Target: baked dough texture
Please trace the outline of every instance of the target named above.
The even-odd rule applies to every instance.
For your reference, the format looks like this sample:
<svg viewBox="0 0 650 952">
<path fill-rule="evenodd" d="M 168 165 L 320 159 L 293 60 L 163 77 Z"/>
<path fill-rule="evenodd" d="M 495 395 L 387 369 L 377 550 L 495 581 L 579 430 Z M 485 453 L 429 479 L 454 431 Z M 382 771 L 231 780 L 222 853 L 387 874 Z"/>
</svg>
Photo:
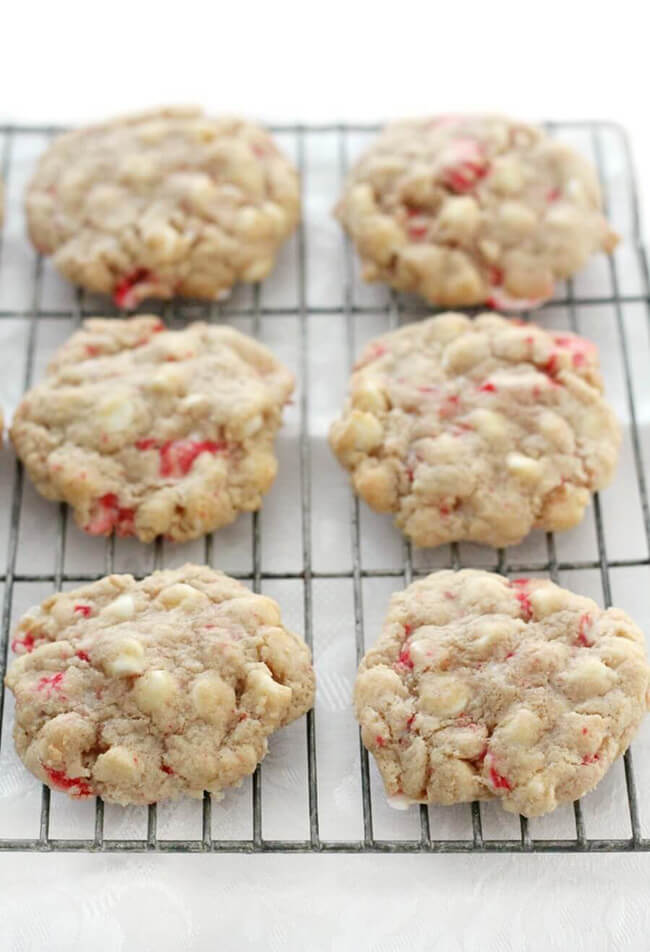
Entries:
<svg viewBox="0 0 650 952">
<path fill-rule="evenodd" d="M 184 296 L 215 300 L 225 297 L 236 282 L 258 282 L 271 272 L 278 249 L 295 228 L 301 211 L 298 174 L 267 132 L 255 124 L 234 118 L 207 119 L 199 109 L 177 107 L 126 117 L 64 134 L 55 140 L 42 157 L 26 194 L 26 211 L 31 242 L 70 280 L 92 291 L 111 294 L 119 307 L 131 309 L 144 299 Z"/>
<path fill-rule="evenodd" d="M 579 524 L 592 493 L 612 481 L 621 437 L 615 416 L 605 401 L 596 348 L 591 342 L 571 333 L 547 331 L 533 324 L 508 320 L 489 312 L 472 319 L 451 311 L 389 333 L 367 344 L 352 376 L 349 395 L 342 417 L 331 426 L 330 443 L 341 464 L 350 471 L 355 491 L 377 511 L 395 513 L 397 525 L 419 546 L 434 546 L 460 539 L 502 546 L 518 543 L 534 527 L 558 531 Z"/>
<path fill-rule="evenodd" d="M 415 802 L 446 804 L 498 798 L 505 809 L 530 817 L 542 815 L 593 790 L 615 760 L 627 749 L 647 709 L 650 672 L 642 632 L 625 613 L 612 607 L 603 612 L 591 599 L 576 595 L 544 579 L 508 579 L 482 570 L 437 571 L 393 596 L 379 640 L 361 661 L 355 688 L 355 704 L 364 744 L 375 758 L 389 796 L 396 807 Z"/>
<path fill-rule="evenodd" d="M 177 570 L 156 572 L 141 582 L 128 575 L 113 575 L 70 592 L 55 594 L 21 618 L 11 646 L 19 656 L 11 664 L 5 681 L 16 697 L 14 739 L 19 756 L 40 781 L 77 799 L 97 795 L 110 802 L 143 804 L 184 795 L 200 798 L 205 790 L 217 795 L 253 772 L 267 752 L 267 736 L 312 708 L 315 682 L 308 646 L 283 626 L 277 604 L 269 598 L 254 594 L 238 582 L 205 566 L 187 565 Z"/>
<path fill-rule="evenodd" d="M 351 236 L 361 258 L 365 280 L 385 282 L 400 291 L 416 293 L 432 303 L 446 307 L 488 304 L 500 310 L 528 309 L 553 296 L 555 280 L 568 277 L 581 268 L 594 251 L 612 251 L 618 240 L 603 216 L 599 186 L 593 167 L 580 155 L 535 127 L 496 116 L 446 116 L 395 122 L 387 126 L 351 171 L 336 213 Z"/>
<path fill-rule="evenodd" d="M 14 416 L 10 437 L 38 491 L 49 499 L 67 501 L 78 524 L 92 535 L 134 535 L 147 543 L 162 534 L 175 541 L 189 540 L 233 521 L 240 512 L 258 509 L 276 474 L 277 465 L 272 440 L 281 423 L 281 412 L 293 389 L 293 376 L 262 344 L 228 326 L 196 322 L 181 330 L 168 330 L 157 317 L 145 316 L 128 319 L 89 319 L 55 355 L 42 382 L 25 395 Z"/>
</svg>

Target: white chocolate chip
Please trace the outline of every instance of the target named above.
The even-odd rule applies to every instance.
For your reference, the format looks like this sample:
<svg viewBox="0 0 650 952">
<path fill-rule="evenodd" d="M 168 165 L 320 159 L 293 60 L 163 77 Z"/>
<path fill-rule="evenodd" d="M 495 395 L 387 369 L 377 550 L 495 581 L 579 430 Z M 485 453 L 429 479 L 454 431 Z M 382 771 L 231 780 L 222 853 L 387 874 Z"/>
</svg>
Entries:
<svg viewBox="0 0 650 952">
<path fill-rule="evenodd" d="M 402 811 L 406 810 L 415 803 L 418 802 L 403 794 L 395 794 L 386 798 L 386 801 L 389 807 L 396 810 Z"/>
<path fill-rule="evenodd" d="M 385 411 L 388 407 L 388 401 L 384 389 L 376 382 L 370 379 L 364 379 L 358 387 L 356 387 L 353 393 L 353 404 L 361 410 L 376 414 Z"/>
<path fill-rule="evenodd" d="M 470 326 L 470 320 L 462 314 L 454 312 L 446 312 L 437 316 L 428 326 L 428 334 L 432 340 L 440 342 L 442 344 L 448 343 L 466 332 Z"/>
<path fill-rule="evenodd" d="M 561 611 L 568 607 L 566 595 L 562 589 L 554 585 L 550 584 L 532 588 L 528 597 L 535 618 L 540 619 Z"/>
<path fill-rule="evenodd" d="M 93 769 L 93 779 L 103 782 L 116 784 L 133 781 L 140 773 L 136 755 L 124 745 L 116 745 L 111 747 L 105 752 L 98 756 Z"/>
<path fill-rule="evenodd" d="M 258 664 L 248 672 L 246 680 L 246 688 L 241 700 L 241 704 L 254 715 L 271 719 L 274 723 L 278 723 L 283 719 L 289 708 L 292 696 L 292 689 L 275 681 L 265 664 Z"/>
<path fill-rule="evenodd" d="M 151 377 L 149 381 L 149 386 L 155 391 L 159 392 L 182 393 L 186 387 L 186 373 L 183 367 L 171 364 L 160 366 Z"/>
<path fill-rule="evenodd" d="M 184 249 L 185 243 L 181 238 L 177 230 L 170 225 L 165 223 L 157 223 L 155 227 L 150 227 L 143 231 L 143 237 L 146 244 L 149 249 L 154 252 L 159 259 L 166 262 L 170 261 L 177 257 L 179 252 Z"/>
<path fill-rule="evenodd" d="M 134 697 L 140 710 L 150 714 L 163 712 L 172 702 L 178 693 L 178 688 L 175 680 L 169 672 L 163 669 L 154 669 L 148 671 L 139 678 L 133 690 Z"/>
<path fill-rule="evenodd" d="M 124 638 L 116 643 L 112 648 L 111 655 L 104 661 L 104 667 L 108 674 L 118 677 L 126 677 L 140 674 L 144 668 L 145 662 L 144 658 L 145 652 L 141 642 L 133 638 Z"/>
<path fill-rule="evenodd" d="M 369 413 L 355 410 L 349 415 L 348 424 L 347 442 L 356 450 L 367 453 L 379 446 L 383 437 L 383 427 L 376 417 Z"/>
<path fill-rule="evenodd" d="M 234 713 L 236 702 L 236 696 L 232 687 L 215 672 L 207 672 L 197 678 L 191 690 L 192 701 L 197 712 L 203 719 L 215 725 L 224 725 Z"/>
<path fill-rule="evenodd" d="M 186 611 L 190 612 L 207 606 L 209 602 L 208 596 L 192 586 L 184 583 L 177 583 L 161 590 L 158 596 L 158 600 L 167 608 L 172 608 L 180 606 Z"/>
<path fill-rule="evenodd" d="M 524 183 L 521 164 L 517 158 L 509 156 L 501 156 L 496 158 L 492 164 L 490 175 L 490 184 L 498 192 L 511 195 L 520 192 L 523 187 Z"/>
<path fill-rule="evenodd" d="M 255 415 L 242 422 L 239 427 L 239 431 L 244 437 L 252 435 L 260 431 L 263 425 L 263 419 L 260 413 Z"/>
<path fill-rule="evenodd" d="M 508 231 L 523 236 L 530 234 L 537 226 L 537 218 L 534 212 L 525 205 L 519 202 L 509 201 L 505 201 L 499 208 L 499 218 Z"/>
<path fill-rule="evenodd" d="M 470 696 L 470 689 L 462 680 L 450 675 L 431 675 L 422 679 L 419 686 L 419 708 L 427 713 L 441 717 L 452 716 L 461 712 L 465 707 Z"/>
<path fill-rule="evenodd" d="M 498 260 L 501 253 L 500 245 L 496 241 L 485 239 L 483 239 L 478 242 L 479 249 L 488 262 L 494 263 Z"/>
<path fill-rule="evenodd" d="M 523 454 L 516 452 L 507 453 L 506 462 L 507 469 L 522 482 L 529 485 L 534 485 L 540 481 L 542 474 L 542 467 L 538 461 Z"/>
<path fill-rule="evenodd" d="M 605 694 L 612 686 L 617 677 L 615 672 L 610 669 L 595 657 L 585 657 L 576 662 L 571 669 L 562 676 L 569 696 L 577 700 L 584 700 L 592 696 L 599 696 Z"/>
<path fill-rule="evenodd" d="M 498 412 L 482 408 L 478 408 L 471 413 L 469 417 L 469 421 L 476 431 L 487 440 L 491 442 L 501 442 L 508 436 L 508 426 L 506 418 Z"/>
<path fill-rule="evenodd" d="M 261 280 L 267 276 L 271 270 L 273 265 L 273 259 L 269 258 L 262 258 L 250 264 L 242 273 L 241 280 L 245 282 L 256 282 Z"/>
<path fill-rule="evenodd" d="M 133 395 L 122 393 L 114 393 L 104 399 L 96 405 L 95 411 L 99 419 L 99 425 L 105 432 L 114 433 L 127 429 L 134 420 L 135 415 Z"/>
<path fill-rule="evenodd" d="M 488 337 L 480 333 L 466 334 L 453 340 L 446 348 L 443 358 L 443 365 L 446 370 L 456 373 L 463 373 L 487 358 L 490 352 Z"/>
<path fill-rule="evenodd" d="M 444 203 L 437 218 L 437 228 L 445 238 L 460 241 L 469 239 L 476 233 L 481 221 L 481 212 L 478 204 L 475 199 L 470 196 L 449 197 Z"/>
<path fill-rule="evenodd" d="M 542 731 L 542 723 L 539 717 L 532 711 L 526 708 L 521 708 L 506 722 L 499 727 L 499 736 L 504 738 L 508 743 L 527 747 L 535 744 L 538 740 Z"/>
<path fill-rule="evenodd" d="M 135 612 L 135 602 L 132 595 L 124 593 L 108 604 L 101 610 L 100 617 L 101 621 L 114 622 L 120 622 L 128 620 L 134 616 Z"/>
</svg>

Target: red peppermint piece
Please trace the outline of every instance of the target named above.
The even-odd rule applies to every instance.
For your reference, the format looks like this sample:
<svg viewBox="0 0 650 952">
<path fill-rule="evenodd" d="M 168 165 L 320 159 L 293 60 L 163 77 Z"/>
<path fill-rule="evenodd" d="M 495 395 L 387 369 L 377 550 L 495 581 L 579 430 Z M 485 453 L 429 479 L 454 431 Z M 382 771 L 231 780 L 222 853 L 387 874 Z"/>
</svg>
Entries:
<svg viewBox="0 0 650 952">
<path fill-rule="evenodd" d="M 587 634 L 592 626 L 592 619 L 590 613 L 585 613 L 580 616 L 578 628 L 578 635 L 576 641 L 578 645 L 586 647 L 591 647 L 594 643 L 588 639 Z"/>
<path fill-rule="evenodd" d="M 136 307 L 139 302 L 146 295 L 146 291 L 142 293 L 143 289 L 142 286 L 151 282 L 151 276 L 149 271 L 143 268 L 139 268 L 127 275 L 119 281 L 114 290 L 113 295 L 113 299 L 116 305 L 121 308 L 128 309 Z"/>
<path fill-rule="evenodd" d="M 135 445 L 138 450 L 143 451 L 157 447 L 157 441 L 152 438 L 144 438 L 136 441 Z"/>
<path fill-rule="evenodd" d="M 79 649 L 76 653 L 76 657 L 77 657 L 81 660 L 89 663 L 90 662 L 90 658 L 88 654 L 84 651 Z"/>
<path fill-rule="evenodd" d="M 50 697 L 52 693 L 61 690 L 61 685 L 64 676 L 64 672 L 57 672 L 56 674 L 41 677 L 37 683 L 36 688 L 37 691 L 46 691 L 46 697 Z"/>
<path fill-rule="evenodd" d="M 441 179 L 444 185 L 457 193 L 464 193 L 472 191 L 477 184 L 489 172 L 489 166 L 479 145 L 474 139 L 460 138 L 453 141 L 447 150 L 448 156 L 441 173 Z"/>
<path fill-rule="evenodd" d="M 407 729 L 410 729 L 415 719 L 416 714 L 411 714 L 407 720 L 406 725 Z"/>
<path fill-rule="evenodd" d="M 494 765 L 494 757 L 489 753 L 485 758 L 485 762 L 488 768 L 491 783 L 495 790 L 504 789 L 510 792 L 513 788 L 508 778 L 497 771 Z"/>
<path fill-rule="evenodd" d="M 85 778 L 70 778 L 62 771 L 52 768 L 44 766 L 50 785 L 60 790 L 67 791 L 72 797 L 79 798 L 94 796 L 94 790 Z"/>
<path fill-rule="evenodd" d="M 503 284 L 504 276 L 504 272 L 501 268 L 494 266 L 488 266 L 488 280 L 491 286 L 499 286 Z"/>
<path fill-rule="evenodd" d="M 382 344 L 376 343 L 371 346 L 363 357 L 355 366 L 360 367 L 372 362 L 387 354 L 387 348 Z"/>
<path fill-rule="evenodd" d="M 101 350 L 98 346 L 94 345 L 85 345 L 85 352 L 88 357 L 96 357 L 101 354 Z"/>
<path fill-rule="evenodd" d="M 213 454 L 225 451 L 227 447 L 227 443 L 223 441 L 211 441 L 175 440 L 164 443 L 160 448 L 160 474 L 164 477 L 180 477 L 187 474 L 198 456 L 206 452 Z"/>
<path fill-rule="evenodd" d="M 510 585 L 518 589 L 515 593 L 515 596 L 520 603 L 523 620 L 527 621 L 531 619 L 533 614 L 529 596 L 526 590 L 529 584 L 530 580 L 525 578 L 511 580 Z"/>
<path fill-rule="evenodd" d="M 594 352 L 595 346 L 589 341 L 581 337 L 564 335 L 554 335 L 554 343 L 559 347 L 570 351 L 573 366 L 577 368 L 585 365 L 587 361 L 587 354 Z"/>
<path fill-rule="evenodd" d="M 35 646 L 35 639 L 31 632 L 28 631 L 22 638 L 17 637 L 12 640 L 11 645 L 11 650 L 15 653 L 21 653 L 20 648 L 24 649 L 25 653 L 31 653 Z"/>
<path fill-rule="evenodd" d="M 92 611 L 91 606 L 79 604 L 74 606 L 74 612 L 80 614 L 84 617 L 89 617 Z"/>
<path fill-rule="evenodd" d="M 426 236 L 428 228 L 427 222 L 414 222 L 409 225 L 407 230 L 409 237 L 415 240 L 419 240 Z"/>
<path fill-rule="evenodd" d="M 493 393 L 497 392 L 497 387 L 492 383 L 488 381 L 480 386 L 478 388 L 480 392 L 488 392 Z"/>
<path fill-rule="evenodd" d="M 385 745 L 385 740 L 381 735 L 377 735 L 375 739 L 376 743 L 379 747 L 384 747 Z"/>
<path fill-rule="evenodd" d="M 585 755 L 582 759 L 582 764 L 584 765 L 596 763 L 599 759 L 599 755 L 597 753 L 595 754 Z"/>
<path fill-rule="evenodd" d="M 399 664 L 409 669 L 413 669 L 414 665 L 410 655 L 410 650 L 408 645 L 402 648 L 398 660 Z"/>
<path fill-rule="evenodd" d="M 97 500 L 90 522 L 84 527 L 87 532 L 93 535 L 110 535 L 113 530 L 121 537 L 129 536 L 134 534 L 134 509 L 120 506 L 118 496 L 113 493 L 108 493 Z"/>
<path fill-rule="evenodd" d="M 459 396 L 451 394 L 445 397 L 438 411 L 438 415 L 442 419 L 448 418 L 458 412 L 458 408 L 460 400 Z"/>
</svg>

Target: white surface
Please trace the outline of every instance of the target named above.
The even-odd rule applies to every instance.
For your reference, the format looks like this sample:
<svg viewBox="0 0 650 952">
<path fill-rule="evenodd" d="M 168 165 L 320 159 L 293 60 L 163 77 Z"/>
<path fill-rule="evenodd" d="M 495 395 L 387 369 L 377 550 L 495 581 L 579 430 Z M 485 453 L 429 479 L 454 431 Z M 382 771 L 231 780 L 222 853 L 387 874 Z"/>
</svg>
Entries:
<svg viewBox="0 0 650 952">
<path fill-rule="evenodd" d="M 639 168 L 650 159 L 640 75 L 647 39 L 631 17 L 637 5 L 546 4 L 534 13 L 519 4 L 461 5 L 455 21 L 432 4 L 264 5 L 255 20 L 246 4 L 236 14 L 190 1 L 172 9 L 115 2 L 96 22 L 88 4 L 13 5 L 3 34 L 30 38 L 3 44 L 0 117 L 24 121 L 76 121 L 163 101 L 190 101 L 278 120 L 370 119 L 407 112 L 493 108 L 533 118 L 608 117 L 628 125 Z M 101 952 L 182 948 L 323 949 L 400 952 L 412 949 L 479 950 L 645 948 L 650 917 L 644 895 L 650 863 L 648 856 L 62 856 L 0 854 L 2 946 L 11 951 L 91 947 Z M 358 747 L 348 703 L 354 672 L 350 583 L 335 579 L 314 584 L 315 651 L 319 682 L 317 715 L 321 833 L 324 838 L 359 838 L 361 831 Z M 327 424 L 338 408 L 345 387 L 345 327 L 341 317 L 310 318 L 314 568 L 349 568 L 348 488 L 324 443 Z M 307 137 L 308 298 L 316 306 L 341 303 L 342 236 L 327 214 L 339 186 L 335 138 Z M 302 723 L 276 738 L 264 767 L 264 836 L 298 838 L 306 836 L 305 748 Z M 263 567 L 295 571 L 302 563 L 296 508 L 299 404 L 290 409 L 280 442 L 281 472 L 263 513 Z M 14 165 L 0 287 L 0 308 L 29 308 L 34 258 L 22 235 L 21 186 L 44 142 L 35 139 Z M 602 499 L 610 558 L 647 556 L 628 430 L 618 480 Z M 41 790 L 16 762 L 8 735 L 12 703 L 6 709 L 0 765 L 0 836 L 35 836 Z M 56 510 L 26 488 L 17 570 L 52 572 Z M 583 804 L 588 836 L 629 836 L 622 763 Z M 612 309 L 590 306 L 579 310 L 580 327 L 601 346 L 609 395 L 624 421 L 628 412 Z M 646 467 L 650 457 L 650 353 L 644 308 L 632 303 L 625 307 Z M 363 511 L 363 565 L 368 568 L 401 565 L 401 543 L 386 521 Z M 612 572 L 613 598 L 650 630 L 647 567 Z M 22 366 L 6 357 L 24 344 L 24 324 L 2 321 L 0 400 L 11 407 L 18 396 Z M 250 783 L 213 810 L 213 836 L 250 836 Z M 214 561 L 228 571 L 250 568 L 250 519 L 217 536 Z M 52 836 L 88 836 L 92 827 L 92 809 L 53 795 Z M 295 242 L 262 292 L 265 304 L 296 306 Z M 386 809 L 373 768 L 372 788 L 376 836 L 414 835 L 418 818 Z M 650 835 L 650 724 L 633 745 L 643 833 Z M 68 527 L 66 571 L 102 570 L 102 546 Z M 160 837 L 199 835 L 199 805 L 180 804 L 159 812 Z M 291 366 L 296 367 L 295 318 L 264 319 L 261 334 Z M 557 539 L 560 559 L 591 559 L 597 554 L 592 513 L 582 527 Z M 606 141 L 616 226 L 629 235 L 628 205 L 615 140 Z M 431 809 L 432 836 L 470 836 L 469 808 Z M 394 579 L 365 582 L 366 632 L 373 638 Z M 107 808 L 105 836 L 144 835 L 144 812 Z M 289 623 L 302 630 L 302 590 L 296 581 L 265 589 L 279 598 Z M 70 331 L 66 321 L 43 320 L 38 327 L 37 376 L 50 350 Z M 482 808 L 485 837 L 518 836 L 518 820 L 491 806 Z M 533 837 L 573 836 L 572 812 L 567 809 L 530 825 Z M 600 258 L 576 282 L 580 295 L 610 293 L 608 270 Z M 116 569 L 145 571 L 151 551 L 129 541 L 118 543 Z M 623 294 L 640 292 L 638 268 L 628 242 L 618 254 Z M 71 292 L 47 267 L 42 307 L 69 307 Z M 566 575 L 563 582 L 603 600 L 597 571 Z M 0 526 L 6 525 L 11 456 L 0 452 Z M 511 561 L 544 559 L 543 540 L 536 535 L 510 554 Z M 49 591 L 23 584 L 15 590 L 15 613 Z M 384 317 L 358 319 L 356 343 L 385 326 Z M 171 561 L 203 557 L 201 543 L 169 549 Z M 357 301 L 384 303 L 382 290 L 356 288 Z M 556 308 L 540 318 L 547 325 L 567 326 L 568 314 Z M 492 560 L 491 551 L 463 546 L 468 561 Z M 445 550 L 418 557 L 432 566 L 449 557 Z M 591 143 L 576 134 L 576 145 L 588 151 Z M 0 528 L 0 558 L 7 550 Z"/>
</svg>

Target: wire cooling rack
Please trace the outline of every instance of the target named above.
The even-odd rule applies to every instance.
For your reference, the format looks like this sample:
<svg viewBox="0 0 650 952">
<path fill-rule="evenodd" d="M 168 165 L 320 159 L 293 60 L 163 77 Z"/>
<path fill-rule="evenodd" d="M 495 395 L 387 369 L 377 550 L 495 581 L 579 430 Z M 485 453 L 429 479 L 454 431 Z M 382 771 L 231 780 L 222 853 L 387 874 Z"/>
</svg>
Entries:
<svg viewBox="0 0 650 952">
<path fill-rule="evenodd" d="M 390 593 L 435 568 L 464 566 L 548 576 L 609 605 L 615 602 L 650 624 L 650 527 L 646 470 L 650 459 L 649 306 L 648 268 L 640 233 L 636 186 L 626 137 L 618 126 L 600 122 L 547 123 L 547 129 L 593 158 L 602 181 L 608 214 L 624 239 L 613 256 L 596 258 L 574 282 L 567 282 L 534 318 L 547 327 L 580 330 L 599 344 L 608 393 L 625 428 L 621 467 L 615 486 L 597 497 L 582 527 L 559 536 L 535 532 L 519 546 L 499 551 L 464 544 L 414 552 L 388 522 L 359 504 L 326 447 L 326 428 L 340 407 L 354 355 L 369 337 L 431 312 L 420 303 L 361 283 L 352 249 L 329 214 L 350 161 L 378 129 L 360 125 L 283 125 L 272 130 L 297 163 L 303 178 L 305 215 L 296 237 L 286 246 L 274 274 L 261 286 L 237 289 L 228 303 L 212 306 L 183 301 L 140 309 L 159 313 L 172 327 L 196 318 L 229 322 L 263 339 L 297 372 L 298 394 L 279 439 L 280 475 L 260 514 L 241 517 L 234 526 L 188 545 L 88 539 L 69 521 L 66 506 L 47 503 L 35 494 L 8 448 L 0 452 L 0 579 L 3 589 L 1 651 L 3 670 L 10 652 L 10 629 L 25 608 L 49 594 L 120 570 L 143 576 L 154 568 L 204 560 L 279 599 L 287 622 L 302 633 L 313 650 L 319 682 L 316 710 L 271 739 L 271 752 L 253 777 L 219 803 L 210 799 L 124 810 L 100 801 L 78 803 L 38 785 L 17 760 L 11 740 L 13 698 L 0 694 L 0 849 L 40 851 L 350 852 L 620 851 L 650 849 L 650 816 L 643 793 L 650 790 L 650 737 L 644 729 L 630 751 L 587 798 L 539 820 L 511 817 L 493 803 L 392 811 L 386 805 L 377 771 L 361 744 L 350 704 L 358 658 L 376 638 Z M 28 245 L 22 219 L 22 191 L 38 155 L 58 130 L 50 127 L 0 126 L 0 167 L 7 186 L 7 219 L 0 243 L 0 397 L 9 411 L 41 372 L 49 356 L 86 315 L 115 312 L 105 301 L 71 289 Z"/>
</svg>

